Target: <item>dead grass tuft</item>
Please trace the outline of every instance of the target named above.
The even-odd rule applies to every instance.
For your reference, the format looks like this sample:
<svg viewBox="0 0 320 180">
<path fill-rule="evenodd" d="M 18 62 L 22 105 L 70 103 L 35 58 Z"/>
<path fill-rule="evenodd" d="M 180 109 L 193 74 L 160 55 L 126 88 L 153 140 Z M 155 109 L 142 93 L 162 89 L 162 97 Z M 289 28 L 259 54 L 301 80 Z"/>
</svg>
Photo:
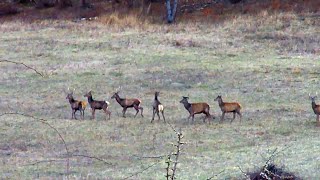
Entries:
<svg viewBox="0 0 320 180">
<path fill-rule="evenodd" d="M 115 13 L 100 16 L 98 20 L 97 21 L 105 25 L 112 26 L 112 27 L 122 29 L 127 28 L 131 28 L 138 29 L 146 27 L 150 24 L 149 23 L 148 21 L 137 14 L 136 13 L 132 13 L 124 15 L 122 15 L 118 12 L 113 12 Z"/>
</svg>

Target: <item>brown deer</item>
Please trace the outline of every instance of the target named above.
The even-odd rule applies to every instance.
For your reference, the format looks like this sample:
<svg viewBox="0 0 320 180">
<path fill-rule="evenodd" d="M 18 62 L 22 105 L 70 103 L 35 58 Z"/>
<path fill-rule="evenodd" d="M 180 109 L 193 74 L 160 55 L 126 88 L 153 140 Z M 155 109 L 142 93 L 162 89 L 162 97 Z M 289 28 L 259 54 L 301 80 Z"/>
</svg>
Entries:
<svg viewBox="0 0 320 180">
<path fill-rule="evenodd" d="M 153 116 L 151 122 L 151 124 L 154 120 L 155 115 L 157 112 L 158 120 L 160 120 L 160 117 L 159 112 L 161 112 L 163 117 L 164 122 L 166 122 L 165 120 L 164 111 L 164 107 L 160 102 L 158 99 L 158 97 L 160 93 L 161 92 L 155 92 L 155 95 L 153 105 L 152 104 L 153 110 Z"/>
<path fill-rule="evenodd" d="M 110 121 L 110 117 L 111 113 L 108 109 L 109 105 L 109 102 L 107 101 L 99 101 L 93 100 L 92 95 L 92 91 L 90 91 L 83 96 L 88 98 L 88 103 L 89 103 L 92 110 L 92 119 L 95 119 L 95 110 L 99 110 L 103 109 L 106 114 L 106 119 L 108 115 Z"/>
<path fill-rule="evenodd" d="M 210 125 L 210 120 L 212 116 L 211 117 L 209 110 L 210 112 L 210 107 L 207 103 L 203 102 L 197 103 L 189 103 L 188 101 L 189 97 L 187 97 L 183 96 L 183 99 L 179 102 L 183 104 L 185 108 L 190 114 L 188 118 L 188 122 L 191 116 L 192 118 L 192 122 L 194 122 L 194 115 L 197 114 L 204 113 L 206 115 L 204 119 L 203 120 L 205 123 L 205 119 L 208 119 Z M 213 115 L 213 119 L 215 118 Z"/>
<path fill-rule="evenodd" d="M 72 112 L 72 118 L 70 119 L 77 119 L 76 116 L 76 111 L 80 111 L 80 115 L 83 121 L 84 117 L 84 112 L 87 105 L 88 104 L 84 101 L 79 101 L 74 99 L 73 96 L 73 90 L 72 92 L 68 93 L 66 97 L 66 99 L 68 99 L 71 106 Z"/>
<path fill-rule="evenodd" d="M 317 121 L 320 125 L 320 117 L 319 119 L 320 113 L 320 105 L 315 103 L 315 99 L 317 98 L 317 94 L 316 96 L 310 96 L 310 95 L 309 93 L 309 97 L 312 102 L 311 101 L 312 108 L 317 117 L 316 118 Z"/>
<path fill-rule="evenodd" d="M 241 123 L 242 115 L 240 111 L 242 107 L 241 106 L 238 102 L 223 102 L 222 98 L 219 94 L 214 100 L 214 101 L 218 101 L 219 107 L 221 108 L 222 114 L 220 122 L 222 122 L 224 119 L 225 113 L 233 113 L 233 118 L 230 123 L 232 123 L 232 122 L 235 118 L 235 114 L 237 113 L 240 117 L 240 121 Z"/>
<path fill-rule="evenodd" d="M 139 112 L 140 109 L 141 111 L 141 116 L 144 117 L 143 114 L 143 107 L 140 106 L 141 102 L 139 99 L 135 98 L 128 99 L 124 98 L 120 98 L 119 93 L 119 91 L 115 92 L 111 98 L 112 99 L 114 99 L 115 98 L 118 103 L 123 107 L 123 111 L 122 111 L 124 119 L 126 117 L 125 115 L 127 108 L 134 108 L 136 111 L 136 113 L 134 117 L 135 118 Z"/>
</svg>

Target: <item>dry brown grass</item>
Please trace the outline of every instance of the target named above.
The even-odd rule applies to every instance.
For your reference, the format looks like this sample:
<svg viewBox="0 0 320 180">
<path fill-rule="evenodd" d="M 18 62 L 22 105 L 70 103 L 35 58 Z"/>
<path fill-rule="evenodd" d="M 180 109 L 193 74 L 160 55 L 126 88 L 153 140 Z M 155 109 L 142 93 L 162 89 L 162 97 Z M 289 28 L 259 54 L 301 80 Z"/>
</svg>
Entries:
<svg viewBox="0 0 320 180">
<path fill-rule="evenodd" d="M 124 15 L 122 15 L 118 12 L 115 12 L 107 15 L 103 15 L 98 18 L 97 22 L 99 22 L 105 25 L 111 26 L 117 29 L 130 28 L 139 28 L 144 29 L 147 25 L 148 27 L 149 23 L 148 20 L 147 20 L 137 13 L 132 13 Z"/>
</svg>

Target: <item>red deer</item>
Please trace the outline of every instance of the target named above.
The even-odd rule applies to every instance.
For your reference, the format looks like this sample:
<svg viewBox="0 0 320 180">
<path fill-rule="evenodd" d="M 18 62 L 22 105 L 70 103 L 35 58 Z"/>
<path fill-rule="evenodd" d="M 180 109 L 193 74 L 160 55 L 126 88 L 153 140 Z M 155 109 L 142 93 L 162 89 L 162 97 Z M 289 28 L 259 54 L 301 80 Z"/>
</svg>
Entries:
<svg viewBox="0 0 320 180">
<path fill-rule="evenodd" d="M 189 103 L 188 101 L 189 97 L 184 97 L 183 95 L 183 99 L 179 102 L 183 104 L 186 109 L 190 114 L 188 118 L 188 122 L 191 116 L 192 118 L 192 122 L 194 122 L 194 115 L 197 114 L 204 113 L 206 115 L 204 119 L 203 120 L 205 123 L 205 119 L 209 118 L 208 119 L 210 125 L 210 121 L 211 117 L 209 110 L 210 112 L 210 107 L 207 103 L 203 102 L 197 103 Z M 213 115 L 213 119 L 215 118 Z"/>
<path fill-rule="evenodd" d="M 141 115 L 143 118 L 143 107 L 140 106 L 141 102 L 139 99 L 133 98 L 132 99 L 120 98 L 119 94 L 119 90 L 118 92 L 115 92 L 113 96 L 110 98 L 113 99 L 115 98 L 118 103 L 123 107 L 123 111 L 122 111 L 124 119 L 126 117 L 125 115 L 127 108 L 131 108 L 133 107 L 136 111 L 136 113 L 134 117 L 135 118 L 139 112 L 139 108 L 141 111 Z"/>
<path fill-rule="evenodd" d="M 240 111 L 242 107 L 241 106 L 238 102 L 223 102 L 222 97 L 220 95 L 218 96 L 214 99 L 214 101 L 218 101 L 219 105 L 220 109 L 221 108 L 222 113 L 221 120 L 220 119 L 221 123 L 224 119 L 225 113 L 233 113 L 233 118 L 230 123 L 232 123 L 232 122 L 235 118 L 235 114 L 237 113 L 240 117 L 240 121 L 241 123 L 242 115 Z"/>
<path fill-rule="evenodd" d="M 311 97 L 309 93 L 309 97 L 312 102 L 311 101 L 312 108 L 317 117 L 316 119 L 319 124 L 320 122 L 320 118 L 319 120 L 320 112 L 320 105 L 315 103 L 315 99 L 318 97 L 316 96 Z"/>
<path fill-rule="evenodd" d="M 108 101 L 99 101 L 93 100 L 92 96 L 92 92 L 90 90 L 88 93 L 83 96 L 88 98 L 88 103 L 89 103 L 92 110 L 92 119 L 95 119 L 95 111 L 96 109 L 99 110 L 103 109 L 106 114 L 109 118 L 110 121 L 110 117 L 111 113 L 108 109 L 109 103 Z"/>
<path fill-rule="evenodd" d="M 80 115 L 83 120 L 84 118 L 84 112 L 87 105 L 88 104 L 84 101 L 79 101 L 74 99 L 73 96 L 73 91 L 70 93 L 68 93 L 66 99 L 68 99 L 71 106 L 72 112 L 72 118 L 70 119 L 77 119 L 76 116 L 76 111 L 80 111 Z"/>
<path fill-rule="evenodd" d="M 159 112 L 161 112 L 163 117 L 164 122 L 166 122 L 165 120 L 164 111 L 164 107 L 160 102 L 158 99 L 158 97 L 160 93 L 161 92 L 155 92 L 155 95 L 153 105 L 152 104 L 153 110 L 153 116 L 151 122 L 151 124 L 154 120 L 155 115 L 157 112 L 158 120 L 160 120 L 160 117 Z"/>
</svg>

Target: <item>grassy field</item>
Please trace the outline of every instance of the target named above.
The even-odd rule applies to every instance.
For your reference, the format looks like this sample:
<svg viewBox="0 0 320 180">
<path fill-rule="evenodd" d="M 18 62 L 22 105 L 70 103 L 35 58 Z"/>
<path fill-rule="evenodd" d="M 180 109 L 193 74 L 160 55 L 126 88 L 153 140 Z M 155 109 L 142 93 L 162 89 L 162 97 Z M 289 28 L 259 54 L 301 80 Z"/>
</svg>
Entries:
<svg viewBox="0 0 320 180">
<path fill-rule="evenodd" d="M 165 114 L 169 122 L 177 129 L 181 129 L 186 143 L 182 149 L 177 172 L 177 179 L 206 179 L 215 175 L 214 179 L 245 179 L 239 167 L 245 172 L 255 170 L 262 167 L 275 149 L 280 151 L 273 159 L 276 164 L 304 179 L 318 179 L 320 175 L 320 161 L 319 157 L 320 135 L 308 95 L 316 93 L 319 87 L 320 60 L 319 55 L 320 51 L 319 22 L 316 18 L 302 18 L 291 13 L 270 14 L 264 11 L 255 16 L 242 15 L 217 24 L 210 25 L 203 23 L 179 23 L 171 26 L 151 24 L 144 24 L 129 28 L 116 28 L 93 22 L 45 21 L 26 23 L 17 21 L 0 23 L 0 59 L 24 63 L 37 69 L 46 75 L 42 77 L 20 65 L 4 62 L 0 62 L 0 113 L 17 112 L 43 118 L 60 132 L 65 141 L 69 151 L 70 165 L 70 178 L 97 179 L 123 179 L 137 173 L 128 179 L 164 179 L 166 165 L 165 159 L 149 158 L 145 157 L 167 155 L 175 149 L 171 144 L 176 142 L 176 135 L 169 126 L 162 121 L 150 123 L 152 112 L 151 107 L 154 91 L 161 91 L 160 100 L 165 106 Z M 0 117 L 0 179 L 33 179 L 66 178 L 67 152 L 57 132 L 38 120 L 18 115 L 5 115 Z M 112 120 L 106 121 L 102 112 L 96 112 L 96 120 L 91 121 L 89 107 L 86 111 L 85 121 L 71 120 L 71 110 L 65 92 L 68 87 L 76 89 L 74 98 L 85 100 L 83 96 L 87 91 L 92 90 L 95 99 L 111 101 Z M 193 124 L 187 122 L 188 113 L 179 102 L 182 96 L 189 96 L 191 102 L 204 101 L 210 104 L 212 113 L 218 117 L 209 125 L 202 122 L 203 115 L 198 115 Z M 120 96 L 141 98 L 145 111 L 145 117 L 138 116 L 134 119 L 134 110 L 128 110 L 126 118 L 120 117 L 122 108 L 110 98 L 119 86 L 123 87 Z M 221 115 L 217 102 L 213 101 L 217 95 L 221 95 L 225 101 L 239 101 L 243 107 L 243 118 L 240 124 L 238 118 L 230 125 L 232 115 L 229 114 L 223 123 L 218 123 Z M 76 155 L 95 157 L 91 158 Z"/>
</svg>

